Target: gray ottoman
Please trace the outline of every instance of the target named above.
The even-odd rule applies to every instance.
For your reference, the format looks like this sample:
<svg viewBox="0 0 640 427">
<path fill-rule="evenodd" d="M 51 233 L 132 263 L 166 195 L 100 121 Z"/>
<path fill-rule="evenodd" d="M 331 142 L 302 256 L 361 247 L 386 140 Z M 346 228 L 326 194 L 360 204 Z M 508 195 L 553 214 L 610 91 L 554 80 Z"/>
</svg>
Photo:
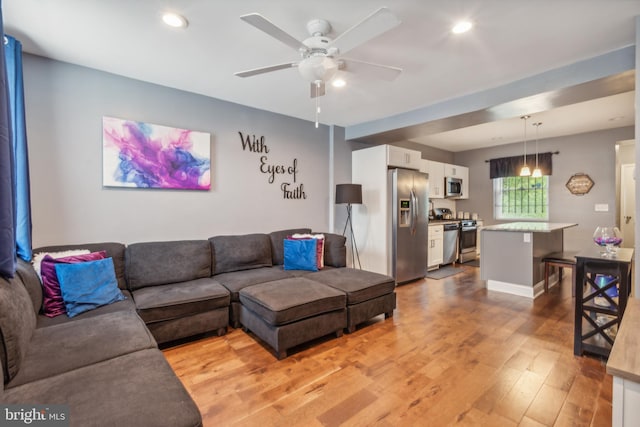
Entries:
<svg viewBox="0 0 640 427">
<path fill-rule="evenodd" d="M 346 301 L 346 293 L 304 277 L 295 277 L 255 285 L 240 290 L 239 297 L 241 304 L 240 321 L 245 329 L 252 332 L 274 349 L 278 359 L 286 358 L 288 349 L 308 341 L 333 333 L 339 338 L 347 324 Z"/>
<path fill-rule="evenodd" d="M 371 318 L 384 313 L 386 318 L 391 317 L 396 306 L 395 282 L 392 277 L 372 272 L 350 268 L 324 270 L 310 274 L 304 277 L 324 284 L 344 292 L 347 297 L 347 310 L 348 320 L 346 329 L 348 333 L 354 332 L 357 325 Z"/>
</svg>

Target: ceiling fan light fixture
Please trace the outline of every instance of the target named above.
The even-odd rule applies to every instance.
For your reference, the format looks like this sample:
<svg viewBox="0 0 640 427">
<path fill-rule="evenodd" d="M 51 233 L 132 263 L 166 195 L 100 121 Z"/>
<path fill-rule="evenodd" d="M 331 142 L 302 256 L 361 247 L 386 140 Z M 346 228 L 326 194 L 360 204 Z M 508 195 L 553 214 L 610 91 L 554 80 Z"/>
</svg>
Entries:
<svg viewBox="0 0 640 427">
<path fill-rule="evenodd" d="M 473 26 L 472 22 L 468 21 L 459 21 L 452 27 L 451 31 L 455 34 L 461 34 L 469 31 Z"/>
<path fill-rule="evenodd" d="M 165 24 L 173 28 L 185 28 L 189 25 L 187 19 L 183 16 L 174 12 L 166 12 L 162 14 L 162 19 Z"/>
<path fill-rule="evenodd" d="M 324 82 L 330 80 L 338 69 L 336 61 L 331 58 L 323 56 L 312 56 L 301 61 L 298 65 L 298 69 L 303 78 L 304 78 L 310 82 L 315 82 L 319 80 Z"/>
</svg>

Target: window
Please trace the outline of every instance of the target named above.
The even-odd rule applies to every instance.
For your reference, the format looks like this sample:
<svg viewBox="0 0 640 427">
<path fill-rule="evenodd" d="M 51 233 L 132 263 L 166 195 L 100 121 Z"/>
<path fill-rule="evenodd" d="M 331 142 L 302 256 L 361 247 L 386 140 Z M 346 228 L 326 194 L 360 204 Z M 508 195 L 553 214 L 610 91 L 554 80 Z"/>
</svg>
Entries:
<svg viewBox="0 0 640 427">
<path fill-rule="evenodd" d="M 511 177 L 497 178 L 493 179 L 494 193 L 494 215 L 495 219 L 521 219 L 544 220 L 548 220 L 548 176 L 543 176 L 538 178 L 517 176 Z"/>
</svg>

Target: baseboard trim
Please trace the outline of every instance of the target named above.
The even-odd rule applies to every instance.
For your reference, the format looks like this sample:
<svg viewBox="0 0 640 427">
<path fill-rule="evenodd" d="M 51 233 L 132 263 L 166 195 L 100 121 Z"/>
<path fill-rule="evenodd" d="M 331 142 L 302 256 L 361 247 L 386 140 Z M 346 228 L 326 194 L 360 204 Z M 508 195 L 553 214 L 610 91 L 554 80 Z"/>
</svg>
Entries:
<svg viewBox="0 0 640 427">
<path fill-rule="evenodd" d="M 487 280 L 487 290 L 492 291 L 500 292 L 532 299 L 536 298 L 544 293 L 544 281 L 540 281 L 533 286 L 529 286 L 494 280 Z M 549 277 L 549 289 L 558 284 L 558 279 L 556 274 Z"/>
</svg>

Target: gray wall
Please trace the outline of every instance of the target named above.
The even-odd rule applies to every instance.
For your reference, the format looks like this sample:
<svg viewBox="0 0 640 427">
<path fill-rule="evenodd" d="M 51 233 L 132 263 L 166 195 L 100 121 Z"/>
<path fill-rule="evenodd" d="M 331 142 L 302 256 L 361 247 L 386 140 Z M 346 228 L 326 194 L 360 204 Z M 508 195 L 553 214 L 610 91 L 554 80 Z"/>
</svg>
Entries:
<svg viewBox="0 0 640 427">
<path fill-rule="evenodd" d="M 291 227 L 307 226 L 319 231 L 328 231 L 330 211 L 330 148 L 329 129 L 326 125 L 316 129 L 312 123 L 243 106 L 122 77 L 86 68 L 25 54 L 24 69 L 27 126 L 30 160 L 34 247 L 50 244 L 76 243 L 108 240 L 129 243 L 136 241 L 198 239 L 220 234 L 238 234 L 269 231 Z M 212 189 L 207 192 L 102 188 L 102 119 L 103 115 L 211 133 Z M 267 154 L 269 163 L 288 165 L 296 158 L 299 166 L 298 182 L 303 183 L 307 200 L 284 200 L 280 189 L 281 175 L 274 184 L 267 183 L 267 176 L 259 171 L 260 154 L 243 151 L 238 131 L 263 137 L 271 152 Z M 333 173 L 350 175 L 341 162 Z"/>
<path fill-rule="evenodd" d="M 539 152 L 560 151 L 558 155 L 553 155 L 553 173 L 549 181 L 549 222 L 577 222 L 579 226 L 565 230 L 565 250 L 577 251 L 592 243 L 592 235 L 596 227 L 600 225 L 614 226 L 617 219 L 616 204 L 616 162 L 615 143 L 634 137 L 634 127 L 626 127 L 617 129 L 539 140 Z M 501 157 L 522 155 L 522 143 L 517 143 L 495 147 L 455 153 L 453 163 L 470 167 L 470 199 L 456 202 L 458 210 L 477 212 L 486 225 L 502 222 L 494 220 L 493 211 L 492 182 L 489 178 L 489 165 L 485 160 Z M 580 196 L 572 195 L 565 185 L 572 175 L 580 172 L 588 174 L 596 184 L 587 195 Z M 594 212 L 594 204 L 609 204 L 609 212 Z"/>
</svg>

